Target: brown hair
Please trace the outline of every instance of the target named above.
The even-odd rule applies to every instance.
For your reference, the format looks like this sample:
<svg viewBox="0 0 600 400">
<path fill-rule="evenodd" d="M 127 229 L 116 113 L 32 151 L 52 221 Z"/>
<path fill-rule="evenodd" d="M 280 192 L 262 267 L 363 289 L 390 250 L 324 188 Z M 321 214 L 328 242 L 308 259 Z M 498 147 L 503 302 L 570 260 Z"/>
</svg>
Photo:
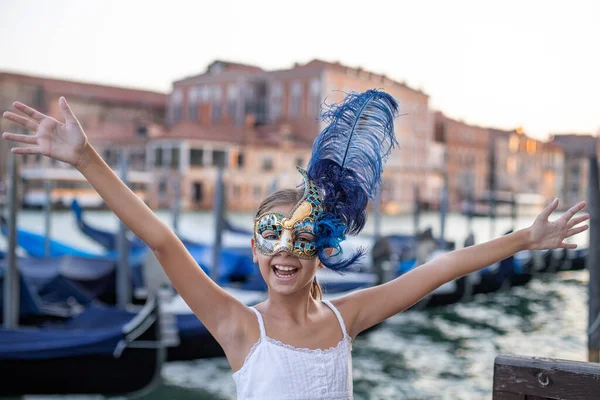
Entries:
<svg viewBox="0 0 600 400">
<path fill-rule="evenodd" d="M 256 218 L 275 207 L 285 205 L 294 205 L 303 198 L 304 190 L 292 189 L 283 189 L 275 192 L 266 197 L 259 206 L 255 216 Z M 322 300 L 322 288 L 315 278 L 311 287 L 311 296 L 317 300 Z"/>
</svg>

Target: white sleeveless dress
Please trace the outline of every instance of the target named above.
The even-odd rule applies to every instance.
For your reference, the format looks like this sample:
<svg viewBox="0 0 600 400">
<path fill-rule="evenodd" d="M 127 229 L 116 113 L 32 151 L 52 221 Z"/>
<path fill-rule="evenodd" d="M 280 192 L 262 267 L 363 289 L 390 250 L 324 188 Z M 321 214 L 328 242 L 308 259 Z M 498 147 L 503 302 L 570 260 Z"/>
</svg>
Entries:
<svg viewBox="0 0 600 400">
<path fill-rule="evenodd" d="M 352 373 L 352 361 L 351 357 L 352 341 L 346 330 L 344 322 L 338 310 L 328 301 L 322 301 L 334 312 L 340 324 L 343 335 L 343 339 L 334 347 L 325 350 L 319 349 L 300 349 L 283 343 L 267 336 L 261 314 L 256 309 L 250 308 L 257 314 L 260 330 L 260 338 L 250 351 L 241 369 L 233 374 L 233 378 L 236 384 L 238 400 L 312 400 L 316 399 L 353 400 Z"/>
</svg>

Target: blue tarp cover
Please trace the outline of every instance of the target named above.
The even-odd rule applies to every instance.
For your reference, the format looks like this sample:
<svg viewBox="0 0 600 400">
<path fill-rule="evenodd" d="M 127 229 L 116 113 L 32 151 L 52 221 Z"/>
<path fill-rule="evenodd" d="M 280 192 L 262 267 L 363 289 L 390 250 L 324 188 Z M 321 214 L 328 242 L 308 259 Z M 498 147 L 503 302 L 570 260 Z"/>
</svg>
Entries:
<svg viewBox="0 0 600 400">
<path fill-rule="evenodd" d="M 110 355 L 124 336 L 122 332 L 124 324 L 134 318 L 135 314 L 113 308 L 104 308 L 96 306 L 91 306 L 80 315 L 69 320 L 65 323 L 57 323 L 37 328 L 22 327 L 12 330 L 0 329 L 0 360 L 19 359 L 42 359 L 100 354 Z"/>
</svg>

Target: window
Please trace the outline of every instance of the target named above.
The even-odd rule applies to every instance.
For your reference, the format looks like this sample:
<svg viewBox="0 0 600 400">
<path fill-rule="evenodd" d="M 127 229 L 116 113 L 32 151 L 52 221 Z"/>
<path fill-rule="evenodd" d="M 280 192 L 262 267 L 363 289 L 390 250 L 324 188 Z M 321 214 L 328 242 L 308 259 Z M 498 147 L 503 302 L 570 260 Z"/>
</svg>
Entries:
<svg viewBox="0 0 600 400">
<path fill-rule="evenodd" d="M 163 195 L 166 194 L 167 186 L 167 182 L 166 178 L 162 177 L 161 179 L 160 177 L 158 192 L 159 190 L 159 195 Z"/>
<path fill-rule="evenodd" d="M 155 150 L 154 165 L 158 167 L 161 166 L 162 166 L 163 160 L 163 153 L 162 148 L 158 147 Z"/>
<path fill-rule="evenodd" d="M 265 157 L 264 159 L 263 157 L 262 168 L 265 171 L 269 171 L 273 170 L 273 161 L 271 157 Z"/>
<path fill-rule="evenodd" d="M 509 146 L 511 153 L 513 153 L 518 152 L 519 148 L 519 137 L 515 135 L 512 135 L 509 140 Z"/>
<path fill-rule="evenodd" d="M 212 155 L 212 165 L 215 166 L 220 167 L 224 167 L 227 165 L 226 162 L 226 152 L 222 150 L 213 150 Z"/>
<path fill-rule="evenodd" d="M 313 113 L 315 115 L 320 115 L 321 109 L 321 84 L 319 78 L 316 78 L 311 81 L 310 85 L 310 89 L 308 111 L 309 114 Z"/>
<path fill-rule="evenodd" d="M 201 182 L 194 182 L 192 188 L 193 196 L 193 200 L 195 204 L 199 203 L 203 201 L 203 187 Z"/>
<path fill-rule="evenodd" d="M 170 164 L 171 168 L 179 168 L 180 158 L 180 152 L 179 148 L 171 148 L 171 153 Z"/>
<path fill-rule="evenodd" d="M 178 123 L 182 118 L 182 110 L 183 94 L 181 90 L 177 89 L 172 93 L 171 98 L 171 120 L 172 124 Z"/>
<path fill-rule="evenodd" d="M 203 157 L 204 153 L 203 149 L 190 149 L 190 165 L 195 166 L 202 166 L 203 164 Z"/>
<path fill-rule="evenodd" d="M 290 90 L 290 97 L 289 116 L 296 116 L 300 115 L 301 106 L 302 90 L 302 84 L 300 81 L 296 80 L 292 82 Z"/>
<path fill-rule="evenodd" d="M 188 94 L 188 119 L 192 121 L 199 121 L 198 114 L 198 107 L 200 96 L 200 87 L 192 87 Z"/>
<path fill-rule="evenodd" d="M 238 87 L 234 84 L 230 84 L 227 88 L 227 112 L 229 116 L 235 119 L 237 115 L 238 93 Z"/>
<path fill-rule="evenodd" d="M 222 113 L 222 103 L 221 105 L 222 97 L 222 92 L 221 87 L 217 86 L 214 86 L 212 94 L 212 117 L 213 121 L 216 121 L 220 120 Z"/>
<path fill-rule="evenodd" d="M 199 87 L 199 99 L 201 103 L 208 103 L 211 99 L 211 87 L 207 85 Z"/>
<path fill-rule="evenodd" d="M 275 82 L 271 84 L 269 94 L 270 100 L 269 98 L 270 108 L 270 119 L 273 121 L 277 120 L 281 115 L 283 99 L 283 91 L 282 86 L 280 82 Z"/>
<path fill-rule="evenodd" d="M 244 154 L 240 152 L 237 156 L 237 165 L 239 168 L 243 168 L 244 166 L 244 162 L 245 162 L 244 158 Z"/>
</svg>

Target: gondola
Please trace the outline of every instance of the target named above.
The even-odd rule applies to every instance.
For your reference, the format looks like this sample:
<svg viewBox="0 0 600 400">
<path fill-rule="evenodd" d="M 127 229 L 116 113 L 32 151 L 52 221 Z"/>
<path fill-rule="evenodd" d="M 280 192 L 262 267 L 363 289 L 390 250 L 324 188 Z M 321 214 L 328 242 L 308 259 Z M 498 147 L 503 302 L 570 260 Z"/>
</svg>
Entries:
<svg viewBox="0 0 600 400">
<path fill-rule="evenodd" d="M 37 324 L 21 325 L 13 329 L 0 328 L 0 396 L 11 396 L 57 394 L 99 394 L 107 396 L 120 396 L 131 395 L 150 390 L 159 379 L 162 364 L 165 358 L 165 350 L 161 338 L 161 313 L 155 296 L 149 296 L 144 306 L 135 310 L 121 310 L 92 303 L 88 304 L 83 311 L 74 316 L 62 318 L 57 315 L 44 314 L 42 308 L 35 309 L 39 303 L 35 293 L 26 293 L 29 287 L 21 278 L 21 303 L 24 314 L 37 315 Z M 27 297 L 31 298 L 29 306 L 22 301 Z"/>
<path fill-rule="evenodd" d="M 57 240 L 50 239 L 50 250 L 49 254 L 45 254 L 45 245 L 46 239 L 44 235 L 33 232 L 23 229 L 17 229 L 17 245 L 23 249 L 29 256 L 39 258 L 51 257 L 72 256 L 81 257 L 91 259 L 97 258 L 102 259 L 118 260 L 118 253 L 115 251 L 107 251 L 100 253 L 96 253 L 84 250 Z M 142 248 L 140 249 L 131 249 L 129 256 L 132 263 L 138 263 L 147 255 L 148 248 Z M 8 224 L 4 217 L 0 216 L 0 230 L 4 236 L 8 237 Z"/>
</svg>

